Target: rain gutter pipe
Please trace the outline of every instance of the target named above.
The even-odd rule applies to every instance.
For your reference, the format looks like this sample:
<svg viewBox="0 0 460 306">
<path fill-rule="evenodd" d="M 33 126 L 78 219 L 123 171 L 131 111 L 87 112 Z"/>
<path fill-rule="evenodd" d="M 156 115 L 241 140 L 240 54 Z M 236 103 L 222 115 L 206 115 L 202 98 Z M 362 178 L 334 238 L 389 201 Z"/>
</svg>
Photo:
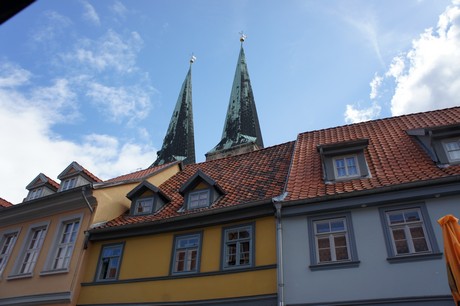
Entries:
<svg viewBox="0 0 460 306">
<path fill-rule="evenodd" d="M 276 210 L 276 229 L 277 237 L 276 241 L 277 243 L 277 286 L 278 306 L 285 306 L 284 299 L 284 282 L 283 259 L 283 240 L 282 229 L 281 214 L 282 202 L 288 193 L 284 193 L 278 197 L 272 198 L 272 202 Z"/>
</svg>

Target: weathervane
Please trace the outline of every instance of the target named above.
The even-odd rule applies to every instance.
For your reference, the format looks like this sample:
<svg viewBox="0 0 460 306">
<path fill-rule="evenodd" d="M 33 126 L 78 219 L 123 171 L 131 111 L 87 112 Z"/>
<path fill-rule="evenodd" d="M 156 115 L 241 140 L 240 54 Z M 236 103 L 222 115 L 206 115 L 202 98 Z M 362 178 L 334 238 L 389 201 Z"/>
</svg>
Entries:
<svg viewBox="0 0 460 306">
<path fill-rule="evenodd" d="M 238 33 L 242 36 L 240 36 L 240 41 L 242 45 L 245 40 L 247 36 L 245 35 L 243 31 L 241 31 Z"/>
</svg>

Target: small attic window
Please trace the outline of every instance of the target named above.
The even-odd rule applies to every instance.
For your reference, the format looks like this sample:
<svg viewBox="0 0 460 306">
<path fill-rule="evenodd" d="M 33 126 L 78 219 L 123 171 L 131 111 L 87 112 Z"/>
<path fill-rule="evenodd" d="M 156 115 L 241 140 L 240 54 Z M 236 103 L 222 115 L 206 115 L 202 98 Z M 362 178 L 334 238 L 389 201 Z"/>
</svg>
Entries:
<svg viewBox="0 0 460 306">
<path fill-rule="evenodd" d="M 131 200 L 130 214 L 134 216 L 141 215 L 152 214 L 156 212 L 160 209 L 170 201 L 169 197 L 165 194 L 157 187 L 147 181 L 144 181 L 127 194 L 127 198 Z"/>
<path fill-rule="evenodd" d="M 149 214 L 152 213 L 153 206 L 154 202 L 154 198 L 152 197 L 148 198 L 145 198 L 137 199 L 135 203 L 134 212 L 135 215 Z"/>
<path fill-rule="evenodd" d="M 420 145 L 436 164 L 441 167 L 447 166 L 451 164 L 460 164 L 460 124 L 454 124 L 445 126 L 429 127 L 407 130 L 407 134 L 415 137 Z"/>
<path fill-rule="evenodd" d="M 211 206 L 224 192 L 218 184 L 211 178 L 200 170 L 198 170 L 186 183 L 185 182 L 178 192 L 184 197 L 184 204 L 182 210 L 192 210 L 201 208 L 205 208 Z"/>
<path fill-rule="evenodd" d="M 62 182 L 61 192 L 62 191 L 63 191 L 71 189 L 75 187 L 77 179 L 76 177 L 72 177 L 72 178 L 67 179 Z"/>
<path fill-rule="evenodd" d="M 27 200 L 31 200 L 36 199 L 40 197 L 41 197 L 43 190 L 41 187 L 40 188 L 34 189 L 30 191 L 28 196 L 27 199 Z"/>
<path fill-rule="evenodd" d="M 366 178 L 370 175 L 365 157 L 364 152 L 368 145 L 368 139 L 358 139 L 358 140 L 336 143 L 323 145 L 319 145 L 317 148 L 321 156 L 322 166 L 323 166 L 324 178 L 326 182 L 330 182 L 347 180 L 361 178 Z"/>
</svg>

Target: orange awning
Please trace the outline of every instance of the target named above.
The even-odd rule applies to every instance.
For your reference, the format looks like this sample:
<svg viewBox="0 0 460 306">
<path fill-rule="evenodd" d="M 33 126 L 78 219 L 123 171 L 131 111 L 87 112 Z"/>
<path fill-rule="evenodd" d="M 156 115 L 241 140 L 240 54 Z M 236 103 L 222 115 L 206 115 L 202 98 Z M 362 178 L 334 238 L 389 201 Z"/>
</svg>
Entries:
<svg viewBox="0 0 460 306">
<path fill-rule="evenodd" d="M 442 227 L 444 246 L 444 253 L 447 266 L 448 281 L 456 305 L 459 305 L 460 297 L 460 287 L 459 289 L 460 281 L 460 226 L 457 218 L 451 215 L 446 215 L 438 220 L 438 222 Z"/>
</svg>

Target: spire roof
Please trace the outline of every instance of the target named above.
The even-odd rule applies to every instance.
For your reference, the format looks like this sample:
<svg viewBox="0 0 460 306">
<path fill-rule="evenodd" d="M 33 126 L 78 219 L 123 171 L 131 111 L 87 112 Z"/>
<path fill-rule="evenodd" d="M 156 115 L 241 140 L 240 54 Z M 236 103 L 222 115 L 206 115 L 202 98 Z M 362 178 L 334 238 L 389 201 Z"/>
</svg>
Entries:
<svg viewBox="0 0 460 306">
<path fill-rule="evenodd" d="M 237 64 L 229 103 L 224 127 L 221 140 L 214 148 L 207 153 L 207 156 L 217 153 L 217 152 L 243 146 L 247 144 L 255 144 L 259 149 L 264 147 L 254 98 L 248 71 L 243 45 L 245 36 L 241 36 L 241 46 Z"/>
<path fill-rule="evenodd" d="M 161 150 L 157 152 L 158 157 L 152 166 L 156 166 L 171 162 L 178 160 L 186 164 L 196 163 L 195 152 L 193 118 L 192 101 L 192 86 L 191 75 L 192 65 L 196 58 L 193 55 L 190 60 L 190 66 L 188 72 L 184 81 L 173 113 L 171 119 Z"/>
</svg>

